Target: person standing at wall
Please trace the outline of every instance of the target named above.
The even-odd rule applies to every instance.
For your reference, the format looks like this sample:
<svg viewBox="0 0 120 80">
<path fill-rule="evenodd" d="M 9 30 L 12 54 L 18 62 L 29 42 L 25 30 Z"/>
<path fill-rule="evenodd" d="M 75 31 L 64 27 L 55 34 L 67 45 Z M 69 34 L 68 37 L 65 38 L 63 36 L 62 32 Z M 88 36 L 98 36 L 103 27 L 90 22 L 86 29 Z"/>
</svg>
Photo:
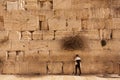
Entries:
<svg viewBox="0 0 120 80">
<path fill-rule="evenodd" d="M 75 58 L 75 75 L 77 75 L 77 68 L 79 71 L 79 75 L 81 75 L 81 69 L 80 65 L 81 59 L 79 55 L 76 55 Z"/>
</svg>

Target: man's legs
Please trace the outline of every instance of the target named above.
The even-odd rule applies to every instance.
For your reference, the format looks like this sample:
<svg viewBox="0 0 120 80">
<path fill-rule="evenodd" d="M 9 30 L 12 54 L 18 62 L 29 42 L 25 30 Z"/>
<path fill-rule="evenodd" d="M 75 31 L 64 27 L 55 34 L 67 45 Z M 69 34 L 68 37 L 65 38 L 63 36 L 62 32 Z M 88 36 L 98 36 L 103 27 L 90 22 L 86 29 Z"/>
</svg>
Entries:
<svg viewBox="0 0 120 80">
<path fill-rule="evenodd" d="M 80 64 L 78 67 L 79 71 L 79 75 L 81 75 L 81 71 Z"/>
<path fill-rule="evenodd" d="M 75 76 L 77 73 L 77 65 L 75 65 Z"/>
</svg>

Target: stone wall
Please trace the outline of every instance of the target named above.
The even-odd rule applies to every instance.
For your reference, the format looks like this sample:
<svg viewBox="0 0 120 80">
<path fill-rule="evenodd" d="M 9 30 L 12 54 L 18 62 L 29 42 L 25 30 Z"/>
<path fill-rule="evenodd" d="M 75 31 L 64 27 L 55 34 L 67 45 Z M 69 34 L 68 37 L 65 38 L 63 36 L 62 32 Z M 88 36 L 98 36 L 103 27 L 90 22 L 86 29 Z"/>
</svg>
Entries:
<svg viewBox="0 0 120 80">
<path fill-rule="evenodd" d="M 82 73 L 85 74 L 108 73 L 118 73 L 118 67 L 117 63 L 120 59 L 119 60 L 120 54 L 120 30 L 119 32 L 120 26 L 120 0 L 1 0 L 0 3 L 0 57 L 1 61 L 0 63 L 1 67 L 0 68 L 0 72 L 6 74 L 39 74 L 37 73 L 44 74 L 74 74 L 74 55 L 79 54 L 82 60 L 81 65 Z M 78 35 L 83 39 L 83 41 L 85 44 L 84 49 L 80 50 L 64 50 L 62 46 L 62 40 L 66 37 L 73 36 Z M 101 42 L 107 42 L 102 46 Z"/>
</svg>

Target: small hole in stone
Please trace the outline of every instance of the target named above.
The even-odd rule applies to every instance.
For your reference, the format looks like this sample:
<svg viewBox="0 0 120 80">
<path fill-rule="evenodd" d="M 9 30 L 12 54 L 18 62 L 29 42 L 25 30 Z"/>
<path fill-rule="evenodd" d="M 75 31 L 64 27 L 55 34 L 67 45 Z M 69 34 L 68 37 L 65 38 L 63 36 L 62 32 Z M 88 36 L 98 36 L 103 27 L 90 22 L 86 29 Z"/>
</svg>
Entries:
<svg viewBox="0 0 120 80">
<path fill-rule="evenodd" d="M 106 40 L 101 40 L 101 44 L 103 47 L 106 46 L 107 43 Z"/>
</svg>

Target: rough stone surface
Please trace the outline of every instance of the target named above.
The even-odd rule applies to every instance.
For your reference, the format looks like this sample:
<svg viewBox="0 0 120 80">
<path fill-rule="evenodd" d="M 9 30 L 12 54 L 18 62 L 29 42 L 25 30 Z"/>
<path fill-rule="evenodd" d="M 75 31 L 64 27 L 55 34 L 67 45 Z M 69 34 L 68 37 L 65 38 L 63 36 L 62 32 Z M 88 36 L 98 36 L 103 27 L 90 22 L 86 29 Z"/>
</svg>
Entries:
<svg viewBox="0 0 120 80">
<path fill-rule="evenodd" d="M 96 74 L 105 73 L 103 74 L 110 73 L 108 74 L 114 73 L 118 73 L 118 65 L 120 54 L 119 50 L 120 48 L 120 11 L 120 0 L 0 0 L 0 73 L 13 74 L 69 74 L 74 74 L 74 55 L 79 54 L 82 60 L 81 65 L 81 69 L 83 74 L 93 74 L 98 73 Z M 76 50 L 65 50 L 63 44 L 64 41 L 69 37 L 76 36 L 81 38 L 83 44 L 82 49 Z M 70 41 L 68 45 L 69 46 L 74 41 Z M 64 79 L 67 80 L 67 78 Z"/>
</svg>

